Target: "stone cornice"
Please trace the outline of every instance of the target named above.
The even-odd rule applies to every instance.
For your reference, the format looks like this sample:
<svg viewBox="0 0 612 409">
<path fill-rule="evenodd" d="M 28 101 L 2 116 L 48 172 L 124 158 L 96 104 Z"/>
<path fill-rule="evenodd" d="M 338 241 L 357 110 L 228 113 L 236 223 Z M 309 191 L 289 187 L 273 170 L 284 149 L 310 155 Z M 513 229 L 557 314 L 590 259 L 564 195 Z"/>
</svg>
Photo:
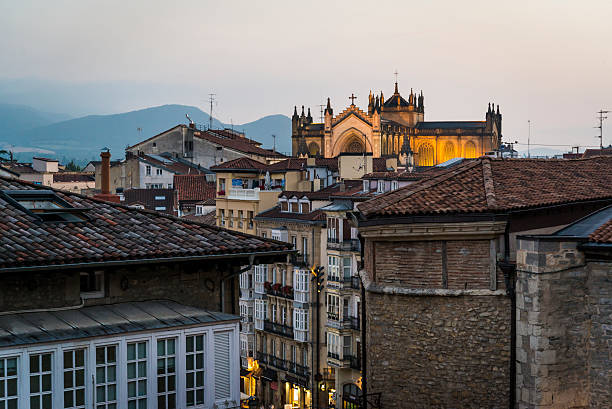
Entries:
<svg viewBox="0 0 612 409">
<path fill-rule="evenodd" d="M 360 270 L 359 274 L 363 285 L 366 291 L 373 293 L 392 295 L 417 296 L 443 296 L 447 297 L 468 296 L 506 296 L 506 290 L 475 289 L 456 290 L 448 289 L 420 288 L 411 288 L 388 285 L 379 285 L 374 283 L 370 280 L 369 275 L 365 270 Z"/>
<path fill-rule="evenodd" d="M 492 238 L 505 232 L 506 221 L 481 221 L 479 222 L 445 223 L 430 223 L 396 224 L 359 227 L 360 234 L 367 239 L 379 239 L 396 238 L 400 237 L 406 240 L 413 241 L 468 238 L 472 239 L 479 238 Z"/>
</svg>

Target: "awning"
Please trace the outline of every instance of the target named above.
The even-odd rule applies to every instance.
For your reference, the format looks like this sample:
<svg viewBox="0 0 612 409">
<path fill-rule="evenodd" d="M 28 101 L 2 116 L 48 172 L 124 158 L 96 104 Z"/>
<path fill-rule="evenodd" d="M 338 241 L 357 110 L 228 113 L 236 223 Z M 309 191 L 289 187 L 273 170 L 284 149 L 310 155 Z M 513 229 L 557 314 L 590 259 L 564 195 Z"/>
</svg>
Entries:
<svg viewBox="0 0 612 409">
<path fill-rule="evenodd" d="M 222 322 L 239 320 L 238 316 L 217 312 L 212 312 L 202 309 L 184 305 L 171 301 L 145 301 L 83 307 L 78 309 L 58 311 L 50 311 L 0 315 L 0 348 L 57 341 L 65 341 L 83 338 L 108 336 L 132 332 L 176 328 L 201 324 L 216 324 Z"/>
<path fill-rule="evenodd" d="M 261 376 L 262 379 L 265 379 L 269 381 L 276 381 L 277 379 L 277 372 L 271 369 L 267 368 L 265 368 Z"/>
</svg>

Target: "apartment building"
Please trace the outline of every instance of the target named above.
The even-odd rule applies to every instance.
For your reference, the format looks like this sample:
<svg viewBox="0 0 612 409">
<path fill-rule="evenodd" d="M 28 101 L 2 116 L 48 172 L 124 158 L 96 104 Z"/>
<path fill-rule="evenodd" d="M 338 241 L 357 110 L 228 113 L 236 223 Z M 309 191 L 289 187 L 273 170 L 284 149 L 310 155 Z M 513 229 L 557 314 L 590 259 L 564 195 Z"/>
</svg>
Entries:
<svg viewBox="0 0 612 409">
<path fill-rule="evenodd" d="M 272 403 L 277 407 L 287 406 L 309 408 L 318 400 L 318 407 L 327 406 L 327 397 L 317 389 L 319 378 L 325 371 L 325 335 L 321 330 L 325 317 L 323 294 L 318 294 L 313 288 L 311 267 L 321 265 L 324 258 L 325 215 L 319 208 L 322 204 L 320 192 L 282 192 L 277 206 L 256 216 L 258 235 L 289 243 L 299 252 L 287 262 L 256 266 L 253 275 L 254 335 L 249 335 L 255 339 L 255 357 L 260 365 L 272 371 L 274 381 L 268 381 L 264 378 L 258 386 L 258 394 L 263 402 Z M 249 309 L 251 300 L 240 298 L 241 308 Z"/>
<path fill-rule="evenodd" d="M 241 265 L 252 263 L 264 264 L 286 259 L 291 252 L 288 245 L 165 215 L 89 198 L 0 176 L 0 280 L 0 408 L 196 408 L 238 407 L 241 399 L 239 380 L 239 331 L 237 275 Z M 109 192 L 106 176 L 103 192 Z"/>
<path fill-rule="evenodd" d="M 93 172 L 80 172 L 66 171 L 62 165 L 55 159 L 40 157 L 34 157 L 31 163 L 24 163 L 12 162 L 5 165 L 7 170 L 12 172 L 17 178 L 37 184 L 75 193 L 86 193 L 95 187 L 95 181 Z"/>
</svg>

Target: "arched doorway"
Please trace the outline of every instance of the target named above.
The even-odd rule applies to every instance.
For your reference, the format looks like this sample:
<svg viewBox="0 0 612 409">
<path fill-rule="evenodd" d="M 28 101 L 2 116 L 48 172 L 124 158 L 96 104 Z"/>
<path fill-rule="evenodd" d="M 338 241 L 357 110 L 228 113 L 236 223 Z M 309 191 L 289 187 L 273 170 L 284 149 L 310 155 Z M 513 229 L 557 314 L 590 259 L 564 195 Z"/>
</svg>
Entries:
<svg viewBox="0 0 612 409">
<path fill-rule="evenodd" d="M 356 385 L 352 383 L 343 385 L 342 404 L 342 409 L 358 409 L 362 408 L 361 402 L 362 398 L 362 394 L 361 389 Z"/>
<path fill-rule="evenodd" d="M 320 153 L 320 149 L 318 144 L 314 142 L 311 142 L 308 146 L 309 155 L 312 156 L 318 156 Z"/>
<path fill-rule="evenodd" d="M 434 166 L 434 150 L 432 145 L 428 143 L 423 143 L 418 147 L 417 160 L 418 166 Z"/>
<path fill-rule="evenodd" d="M 476 158 L 477 156 L 476 149 L 476 145 L 471 141 L 467 141 L 464 147 L 464 157 L 467 158 Z"/>
</svg>

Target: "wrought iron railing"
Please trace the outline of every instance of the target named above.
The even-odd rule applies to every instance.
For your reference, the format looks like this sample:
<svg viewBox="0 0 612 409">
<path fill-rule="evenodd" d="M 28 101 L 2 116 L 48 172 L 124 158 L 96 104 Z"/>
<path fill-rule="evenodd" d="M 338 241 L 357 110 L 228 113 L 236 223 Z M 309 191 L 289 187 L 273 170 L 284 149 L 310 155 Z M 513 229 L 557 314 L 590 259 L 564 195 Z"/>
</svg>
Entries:
<svg viewBox="0 0 612 409">
<path fill-rule="evenodd" d="M 279 335 L 284 336 L 292 339 L 294 335 L 293 331 L 293 327 L 288 326 L 281 324 L 276 323 L 265 320 L 264 323 L 264 331 L 270 332 Z"/>
</svg>

